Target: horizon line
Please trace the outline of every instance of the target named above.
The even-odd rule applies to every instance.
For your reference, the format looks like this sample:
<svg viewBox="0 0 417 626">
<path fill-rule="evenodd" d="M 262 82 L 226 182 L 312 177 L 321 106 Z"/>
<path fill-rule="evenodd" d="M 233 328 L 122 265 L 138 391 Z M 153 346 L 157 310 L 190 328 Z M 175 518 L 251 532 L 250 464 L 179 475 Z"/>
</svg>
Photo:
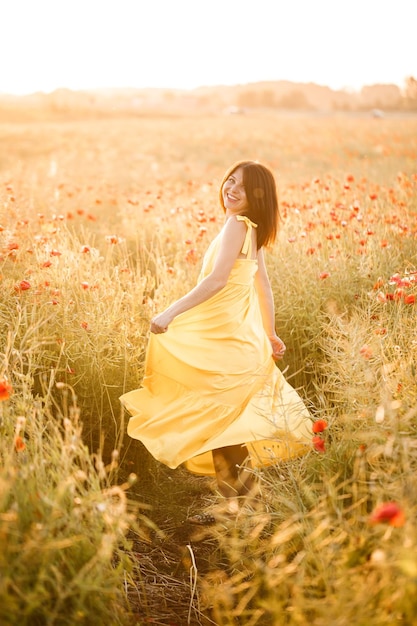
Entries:
<svg viewBox="0 0 417 626">
<path fill-rule="evenodd" d="M 50 95 L 57 91 L 65 90 L 73 92 L 121 91 L 140 91 L 144 90 L 192 92 L 202 89 L 231 88 L 241 87 L 266 83 L 291 83 L 297 85 L 313 85 L 329 89 L 334 92 L 359 93 L 364 87 L 383 86 L 395 86 L 402 90 L 402 86 L 395 82 L 383 82 L 379 81 L 371 83 L 365 83 L 358 87 L 353 87 L 348 85 L 341 87 L 331 87 L 330 85 L 313 81 L 301 81 L 286 79 L 265 79 L 253 81 L 232 83 L 201 84 L 195 87 L 155 86 L 112 86 L 70 87 L 63 85 L 48 89 L 38 89 L 34 91 L 27 91 L 21 92 L 0 90 L 0 96 L 23 97 L 41 94 L 46 95 Z"/>
</svg>

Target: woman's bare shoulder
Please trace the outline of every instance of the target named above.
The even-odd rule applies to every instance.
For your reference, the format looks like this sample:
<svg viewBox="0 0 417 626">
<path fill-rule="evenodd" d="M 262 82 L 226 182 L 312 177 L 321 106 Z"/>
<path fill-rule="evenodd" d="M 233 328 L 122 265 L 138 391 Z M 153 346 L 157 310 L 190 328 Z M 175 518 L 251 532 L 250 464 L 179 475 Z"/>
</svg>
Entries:
<svg viewBox="0 0 417 626">
<path fill-rule="evenodd" d="M 245 236 L 247 231 L 247 227 L 243 221 L 239 221 L 235 215 L 231 215 L 233 216 L 228 217 L 223 227 L 223 238 L 231 238 L 235 239 L 240 237 L 243 239 Z"/>
</svg>

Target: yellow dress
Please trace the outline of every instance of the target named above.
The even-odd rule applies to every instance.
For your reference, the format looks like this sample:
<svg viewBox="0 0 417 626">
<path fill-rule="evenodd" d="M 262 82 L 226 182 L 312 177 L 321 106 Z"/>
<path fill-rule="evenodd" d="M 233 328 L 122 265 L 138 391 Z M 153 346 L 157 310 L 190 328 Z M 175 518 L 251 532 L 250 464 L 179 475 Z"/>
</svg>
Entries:
<svg viewBox="0 0 417 626">
<path fill-rule="evenodd" d="M 141 388 L 126 393 L 119 399 L 131 415 L 128 425 L 128 435 L 141 441 L 156 459 L 174 469 L 184 463 L 189 470 L 197 474 L 214 475 L 211 450 L 230 445 L 243 444 L 247 446 L 253 467 L 268 465 L 303 454 L 311 448 L 312 432 L 310 415 L 299 395 L 287 382 L 273 360 L 270 342 L 264 330 L 254 279 L 258 262 L 251 259 L 251 229 L 256 226 L 246 217 L 238 216 L 248 227 L 242 251 L 246 258 L 237 258 L 225 287 L 210 299 L 177 316 L 163 334 L 151 335 L 147 351 L 144 377 Z M 223 229 L 209 246 L 204 258 L 199 281 L 211 272 L 222 239 Z"/>
</svg>

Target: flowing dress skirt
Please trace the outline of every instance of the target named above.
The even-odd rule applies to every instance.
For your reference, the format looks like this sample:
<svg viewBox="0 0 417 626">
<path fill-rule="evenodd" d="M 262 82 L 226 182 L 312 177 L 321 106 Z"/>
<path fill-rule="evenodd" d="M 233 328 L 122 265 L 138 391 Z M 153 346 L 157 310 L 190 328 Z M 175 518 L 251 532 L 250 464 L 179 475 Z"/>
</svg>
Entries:
<svg viewBox="0 0 417 626">
<path fill-rule="evenodd" d="M 273 360 L 270 342 L 264 330 L 254 279 L 258 261 L 240 257 L 235 263 L 226 286 L 218 293 L 205 302 L 176 317 L 165 334 L 151 335 L 147 351 L 144 377 L 141 388 L 128 392 L 121 397 L 121 402 L 131 415 L 128 425 L 128 435 L 142 442 L 156 459 L 174 469 L 184 463 L 189 470 L 197 474 L 214 475 L 214 469 L 211 450 L 235 444 L 246 444 L 254 467 L 268 465 L 306 453 L 311 448 L 312 432 L 310 415 L 298 393 L 290 386 Z M 208 249 L 203 264 L 200 280 L 210 272 L 220 244 L 221 232 Z"/>
</svg>

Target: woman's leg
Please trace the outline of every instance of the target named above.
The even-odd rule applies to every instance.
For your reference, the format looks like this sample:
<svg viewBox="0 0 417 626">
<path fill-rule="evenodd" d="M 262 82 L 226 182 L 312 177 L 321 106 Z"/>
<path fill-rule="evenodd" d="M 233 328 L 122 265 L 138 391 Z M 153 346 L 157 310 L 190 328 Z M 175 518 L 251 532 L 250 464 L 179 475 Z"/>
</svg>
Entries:
<svg viewBox="0 0 417 626">
<path fill-rule="evenodd" d="M 250 464 L 248 451 L 246 446 L 238 444 L 217 449 L 212 451 L 214 464 L 219 490 L 224 497 L 229 498 L 248 494 L 254 491 L 256 482 Z"/>
<path fill-rule="evenodd" d="M 248 451 L 245 445 L 234 445 L 212 450 L 213 459 L 219 491 L 227 500 L 227 506 L 228 514 L 236 515 L 239 511 L 239 504 L 237 497 L 250 495 L 256 497 L 256 492 L 255 488 L 257 484 L 250 464 Z M 206 525 L 210 525 L 216 522 L 216 517 L 209 513 L 205 513 L 192 516 L 188 520 L 191 524 Z"/>
</svg>

